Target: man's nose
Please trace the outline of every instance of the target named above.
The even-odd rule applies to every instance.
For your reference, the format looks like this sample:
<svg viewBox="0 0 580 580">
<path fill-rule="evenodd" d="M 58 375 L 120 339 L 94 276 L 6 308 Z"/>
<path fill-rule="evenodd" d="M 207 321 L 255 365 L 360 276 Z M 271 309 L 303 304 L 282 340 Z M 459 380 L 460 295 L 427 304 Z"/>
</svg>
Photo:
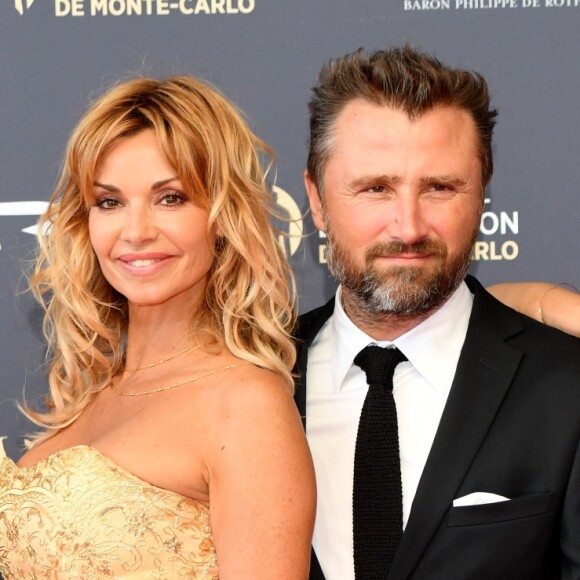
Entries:
<svg viewBox="0 0 580 580">
<path fill-rule="evenodd" d="M 393 212 L 390 218 L 390 236 L 406 244 L 411 244 L 426 238 L 428 234 L 428 226 L 424 208 L 421 207 L 420 200 L 414 197 L 406 196 L 400 196 L 393 200 L 389 210 Z"/>
</svg>

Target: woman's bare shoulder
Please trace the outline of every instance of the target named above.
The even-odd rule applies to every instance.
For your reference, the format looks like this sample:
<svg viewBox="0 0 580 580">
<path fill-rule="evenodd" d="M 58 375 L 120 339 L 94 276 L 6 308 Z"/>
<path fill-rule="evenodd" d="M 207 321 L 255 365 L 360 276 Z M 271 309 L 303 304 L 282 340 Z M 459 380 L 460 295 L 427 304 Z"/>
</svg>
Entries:
<svg viewBox="0 0 580 580">
<path fill-rule="evenodd" d="M 279 375 L 272 371 L 247 363 L 240 363 L 240 365 L 227 374 L 215 386 L 213 396 L 214 411 L 220 415 L 231 416 L 230 413 L 248 413 L 255 414 L 258 410 L 295 409 L 291 390 Z"/>
</svg>

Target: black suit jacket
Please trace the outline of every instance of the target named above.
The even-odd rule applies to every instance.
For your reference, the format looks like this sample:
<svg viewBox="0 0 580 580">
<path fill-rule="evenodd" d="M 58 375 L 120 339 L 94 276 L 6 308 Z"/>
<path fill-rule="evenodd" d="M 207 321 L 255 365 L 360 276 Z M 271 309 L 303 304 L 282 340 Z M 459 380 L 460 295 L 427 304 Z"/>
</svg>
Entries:
<svg viewBox="0 0 580 580">
<path fill-rule="evenodd" d="M 452 387 L 412 505 L 410 516 L 390 574 L 389 580 L 511 580 L 580 579 L 580 341 L 521 315 L 499 303 L 474 278 L 468 277 L 467 282 L 475 297 L 473 309 Z M 301 317 L 298 338 L 296 401 L 305 422 L 307 348 L 335 308 L 332 302 Z M 508 497 L 511 501 L 476 506 L 452 507 L 453 500 L 475 492 L 489 492 Z M 314 553 L 310 579 L 324 579 Z"/>
</svg>

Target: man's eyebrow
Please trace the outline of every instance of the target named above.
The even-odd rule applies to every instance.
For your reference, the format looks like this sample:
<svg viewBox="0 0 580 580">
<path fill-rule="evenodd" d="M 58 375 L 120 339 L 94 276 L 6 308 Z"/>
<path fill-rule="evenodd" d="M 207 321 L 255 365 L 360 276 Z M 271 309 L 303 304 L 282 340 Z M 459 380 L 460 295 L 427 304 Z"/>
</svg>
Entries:
<svg viewBox="0 0 580 580">
<path fill-rule="evenodd" d="M 420 183 L 423 185 L 430 183 L 442 183 L 451 185 L 456 186 L 463 186 L 467 185 L 467 181 L 461 178 L 456 175 L 435 175 L 431 176 L 426 176 L 420 179 Z"/>
<path fill-rule="evenodd" d="M 154 182 L 151 187 L 152 190 L 156 190 L 162 187 L 168 183 L 179 180 L 179 176 L 172 176 L 172 177 Z M 95 187 L 99 187 L 109 192 L 114 193 L 118 193 L 121 191 L 116 186 L 95 181 L 93 184 Z"/>
<path fill-rule="evenodd" d="M 381 174 L 376 175 L 367 175 L 359 177 L 350 182 L 350 187 L 356 189 L 374 184 L 388 183 L 395 184 L 401 181 L 400 176 Z"/>
</svg>

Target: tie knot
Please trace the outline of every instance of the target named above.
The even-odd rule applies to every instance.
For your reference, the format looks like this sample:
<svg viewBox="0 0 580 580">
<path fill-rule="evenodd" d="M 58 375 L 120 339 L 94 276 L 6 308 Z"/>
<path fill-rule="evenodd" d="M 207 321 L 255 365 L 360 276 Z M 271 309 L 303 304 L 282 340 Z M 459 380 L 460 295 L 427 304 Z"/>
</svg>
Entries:
<svg viewBox="0 0 580 580">
<path fill-rule="evenodd" d="M 380 385 L 387 386 L 392 389 L 392 380 L 396 366 L 400 363 L 407 360 L 404 354 L 397 348 L 385 348 L 374 345 L 369 345 L 360 351 L 354 359 L 354 364 L 360 367 L 365 372 L 368 385 Z"/>
</svg>

